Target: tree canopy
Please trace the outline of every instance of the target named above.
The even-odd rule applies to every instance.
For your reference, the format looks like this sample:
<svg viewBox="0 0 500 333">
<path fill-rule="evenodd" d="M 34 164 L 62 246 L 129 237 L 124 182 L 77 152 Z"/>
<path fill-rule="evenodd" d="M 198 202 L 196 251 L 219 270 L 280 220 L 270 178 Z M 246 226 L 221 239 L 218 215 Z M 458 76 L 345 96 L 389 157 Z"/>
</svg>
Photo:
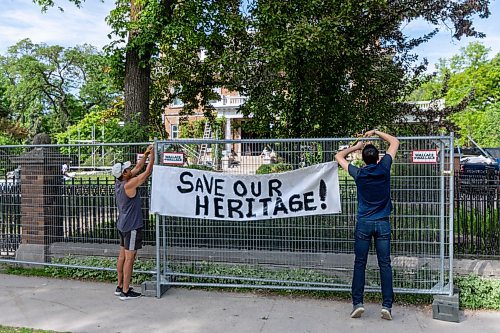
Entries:
<svg viewBox="0 0 500 333">
<path fill-rule="evenodd" d="M 106 58 L 93 47 L 88 45 L 65 48 L 57 45 L 36 44 L 28 39 L 24 39 L 9 48 L 6 54 L 0 56 L 0 102 L 3 121 L 8 124 L 11 129 L 19 128 L 19 131 L 11 131 L 6 134 L 18 139 L 27 137 L 31 138 L 37 133 L 44 132 L 53 134 L 65 130 L 68 126 L 77 122 L 95 106 L 108 107 L 119 94 L 110 80 L 109 71 L 109 64 Z"/>
<path fill-rule="evenodd" d="M 486 147 L 500 147 L 500 136 L 497 131 L 500 126 L 500 52 L 491 59 L 489 57 L 490 50 L 478 42 L 474 42 L 461 49 L 459 54 L 453 56 L 449 59 L 441 59 L 437 68 L 438 72 L 410 95 L 410 100 L 434 100 L 440 98 L 444 99 L 446 104 L 444 111 L 446 120 L 450 126 L 449 130 L 455 130 L 458 135 L 459 143 L 463 145 L 471 144 L 466 136 L 470 136 L 479 144 Z M 433 112 L 429 112 L 428 116 L 433 117 Z"/>
<path fill-rule="evenodd" d="M 417 61 L 411 52 L 415 47 L 431 38 L 437 31 L 415 38 L 406 37 L 401 30 L 402 25 L 416 19 L 423 19 L 434 24 L 445 22 L 453 27 L 454 37 L 469 36 L 482 37 L 481 33 L 474 30 L 471 20 L 473 15 L 488 17 L 488 1 L 469 2 L 455 1 L 425 1 L 415 2 L 310 0 L 280 1 L 260 0 L 243 3 L 237 1 L 194 1 L 178 3 L 175 8 L 170 24 L 163 29 L 160 42 L 161 56 L 159 60 L 165 70 L 163 80 L 183 88 L 168 92 L 167 99 L 174 93 L 186 101 L 185 108 L 191 110 L 201 105 L 210 111 L 210 88 L 224 86 L 238 91 L 249 98 L 241 110 L 246 116 L 253 116 L 252 127 L 264 136 L 307 137 L 349 135 L 371 127 L 389 124 L 399 117 L 403 109 L 400 103 L 418 82 L 418 75 L 424 71 L 426 63 Z M 197 54 L 202 49 L 206 57 L 201 61 Z"/>
<path fill-rule="evenodd" d="M 441 26 L 448 26 L 456 39 L 466 36 L 483 37 L 482 33 L 475 30 L 472 19 L 476 17 L 484 18 L 489 16 L 489 0 L 457 1 L 315 0 L 276 1 L 272 0 L 196 0 L 188 1 L 166 0 L 118 0 L 117 5 L 108 18 L 117 39 L 108 49 L 114 58 L 113 72 L 121 74 L 125 88 L 125 117 L 129 119 L 138 113 L 142 122 L 146 121 L 157 127 L 164 104 L 179 96 L 184 102 L 186 114 L 202 106 L 209 116 L 215 95 L 212 88 L 225 86 L 249 97 L 241 111 L 252 118 L 253 130 L 264 136 L 303 137 L 351 135 L 356 132 L 372 127 L 389 124 L 400 117 L 403 109 L 400 104 L 419 82 L 418 77 L 425 70 L 426 62 L 418 59 L 412 52 L 414 48 L 432 38 Z M 415 20 L 425 20 L 437 28 L 424 35 L 412 38 L 403 33 L 402 26 Z M 45 8 L 56 5 L 53 0 L 32 0 Z M 80 6 L 85 0 L 66 0 Z M 456 66 L 465 66 L 457 60 Z"/>
</svg>

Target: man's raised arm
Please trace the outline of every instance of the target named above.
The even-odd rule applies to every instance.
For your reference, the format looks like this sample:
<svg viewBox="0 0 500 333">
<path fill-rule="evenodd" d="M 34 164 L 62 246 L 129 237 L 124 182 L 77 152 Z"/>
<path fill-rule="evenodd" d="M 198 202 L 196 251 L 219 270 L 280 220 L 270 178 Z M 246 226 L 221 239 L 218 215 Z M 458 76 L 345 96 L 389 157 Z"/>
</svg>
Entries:
<svg viewBox="0 0 500 333">
<path fill-rule="evenodd" d="M 338 152 L 335 156 L 335 158 L 338 163 L 341 167 L 347 171 L 348 171 L 349 162 L 345 159 L 347 155 L 353 152 L 363 148 L 363 143 L 359 140 L 355 145 L 347 148 Z"/>
<path fill-rule="evenodd" d="M 144 172 L 139 174 L 135 177 L 132 178 L 128 181 L 127 182 L 124 187 L 126 193 L 128 197 L 133 198 L 136 194 L 136 189 L 141 185 L 146 182 L 146 181 L 151 174 L 153 169 L 155 157 L 154 151 L 148 150 L 146 154 L 150 155 L 150 159 L 148 164 Z M 142 159 L 145 160 L 146 156 Z"/>
<path fill-rule="evenodd" d="M 366 132 L 364 136 L 366 137 L 370 137 L 374 135 L 378 136 L 382 139 L 389 143 L 389 147 L 387 150 L 387 152 L 392 158 L 394 161 L 399 145 L 399 140 L 395 137 L 386 133 L 376 130 L 372 130 L 367 132 Z"/>
<path fill-rule="evenodd" d="M 142 157 L 131 171 L 133 176 L 136 176 L 141 171 L 144 166 L 146 161 L 150 154 L 152 149 L 153 149 L 153 145 L 149 145 L 144 152 Z"/>
</svg>

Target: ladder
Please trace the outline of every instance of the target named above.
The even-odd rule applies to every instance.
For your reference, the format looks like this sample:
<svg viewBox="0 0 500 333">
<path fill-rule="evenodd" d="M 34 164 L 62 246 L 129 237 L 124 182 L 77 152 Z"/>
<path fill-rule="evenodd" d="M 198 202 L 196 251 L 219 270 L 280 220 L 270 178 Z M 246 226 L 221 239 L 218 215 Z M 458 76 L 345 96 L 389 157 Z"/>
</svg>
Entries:
<svg viewBox="0 0 500 333">
<path fill-rule="evenodd" d="M 207 152 L 208 144 L 204 143 L 202 145 L 201 143 L 200 151 L 198 157 L 198 164 L 206 164 L 207 160 Z M 212 130 L 211 125 L 209 121 L 206 121 L 204 130 L 203 139 L 210 139 L 212 136 Z"/>
</svg>

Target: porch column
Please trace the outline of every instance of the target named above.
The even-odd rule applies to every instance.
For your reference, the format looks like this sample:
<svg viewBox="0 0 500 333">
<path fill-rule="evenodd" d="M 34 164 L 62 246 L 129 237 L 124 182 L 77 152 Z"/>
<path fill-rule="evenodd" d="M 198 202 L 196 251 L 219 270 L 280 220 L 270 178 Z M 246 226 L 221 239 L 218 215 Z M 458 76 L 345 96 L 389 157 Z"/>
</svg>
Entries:
<svg viewBox="0 0 500 333">
<path fill-rule="evenodd" d="M 232 139 L 232 135 L 231 118 L 226 118 L 226 122 L 225 135 L 225 139 L 229 140 Z M 231 151 L 232 144 L 227 143 L 225 149 L 227 151 L 228 155 Z"/>
</svg>

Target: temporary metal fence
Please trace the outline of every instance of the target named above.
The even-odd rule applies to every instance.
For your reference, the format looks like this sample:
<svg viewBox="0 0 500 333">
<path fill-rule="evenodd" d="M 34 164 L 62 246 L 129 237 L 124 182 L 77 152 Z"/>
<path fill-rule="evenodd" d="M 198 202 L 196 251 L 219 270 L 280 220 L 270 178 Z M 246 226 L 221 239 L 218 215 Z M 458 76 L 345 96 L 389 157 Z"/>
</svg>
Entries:
<svg viewBox="0 0 500 333">
<path fill-rule="evenodd" d="M 314 290 L 350 290 L 354 258 L 353 251 L 357 204 L 355 183 L 347 173 L 340 169 L 339 173 L 342 214 L 242 222 L 170 217 L 159 217 L 157 227 L 157 292 L 159 296 L 161 285 L 189 285 Z M 401 145 L 391 171 L 393 210 L 391 218 L 392 232 L 392 259 L 395 292 L 451 294 L 453 289 L 453 162 L 452 137 L 409 137 L 400 139 Z M 202 146 L 209 146 L 210 152 L 204 160 L 203 166 L 190 165 L 195 168 L 208 168 L 212 171 L 235 174 L 252 174 L 284 171 L 333 160 L 336 152 L 352 143 L 354 138 L 333 139 L 241 140 L 178 140 L 157 142 L 157 151 L 161 154 L 187 145 L 196 151 Z M 372 248 L 367 264 L 366 287 L 368 291 L 381 290 L 376 257 Z M 437 163 L 423 164 L 412 162 L 412 151 L 437 151 Z M 384 152 L 387 144 L 379 140 L 372 140 Z M 355 163 L 359 163 L 360 156 L 354 156 Z"/>
<path fill-rule="evenodd" d="M 110 270 L 116 270 L 116 260 L 119 250 L 119 239 L 115 225 L 117 214 L 114 191 L 114 179 L 110 173 L 111 165 L 119 161 L 131 160 L 134 164 L 138 154 L 145 150 L 147 143 L 121 144 L 40 145 L 0 146 L 0 262 Z M 143 204 L 143 212 L 145 219 L 145 238 L 146 250 L 142 252 L 142 258 L 150 261 L 149 269 L 139 270 L 145 273 L 155 274 L 154 248 L 156 239 L 154 215 L 149 215 L 149 188 L 147 184 L 139 189 Z"/>
<path fill-rule="evenodd" d="M 357 204 L 355 183 L 344 171 L 339 171 L 342 208 L 342 214 L 272 220 L 253 221 L 245 223 L 155 216 L 149 214 L 149 186 L 141 188 L 145 221 L 146 246 L 138 252 L 139 261 L 144 261 L 139 272 L 156 274 L 158 284 L 181 285 L 231 286 L 287 289 L 348 290 L 352 274 L 354 234 Z M 115 227 L 117 210 L 114 195 L 114 180 L 110 174 L 110 167 L 114 162 L 130 160 L 134 163 L 148 143 L 133 144 L 99 144 L 0 146 L 0 262 L 51 265 L 79 268 L 114 270 L 119 242 Z M 453 197 L 451 137 L 427 137 L 423 138 L 400 138 L 401 145 L 392 169 L 392 250 L 395 290 L 401 292 L 446 294 L 452 291 L 453 231 Z M 253 174 L 285 171 L 333 160 L 336 152 L 353 142 L 354 138 L 278 140 L 177 140 L 156 142 L 157 148 L 162 152 L 172 152 L 183 156 L 184 167 L 234 174 Z M 367 291 L 380 290 L 376 255 L 371 250 L 367 268 Z M 412 164 L 412 151 L 438 149 L 439 161 L 433 164 Z M 382 152 L 387 148 L 380 140 L 373 140 Z M 62 167 L 66 163 L 69 172 L 63 176 Z"/>
</svg>

